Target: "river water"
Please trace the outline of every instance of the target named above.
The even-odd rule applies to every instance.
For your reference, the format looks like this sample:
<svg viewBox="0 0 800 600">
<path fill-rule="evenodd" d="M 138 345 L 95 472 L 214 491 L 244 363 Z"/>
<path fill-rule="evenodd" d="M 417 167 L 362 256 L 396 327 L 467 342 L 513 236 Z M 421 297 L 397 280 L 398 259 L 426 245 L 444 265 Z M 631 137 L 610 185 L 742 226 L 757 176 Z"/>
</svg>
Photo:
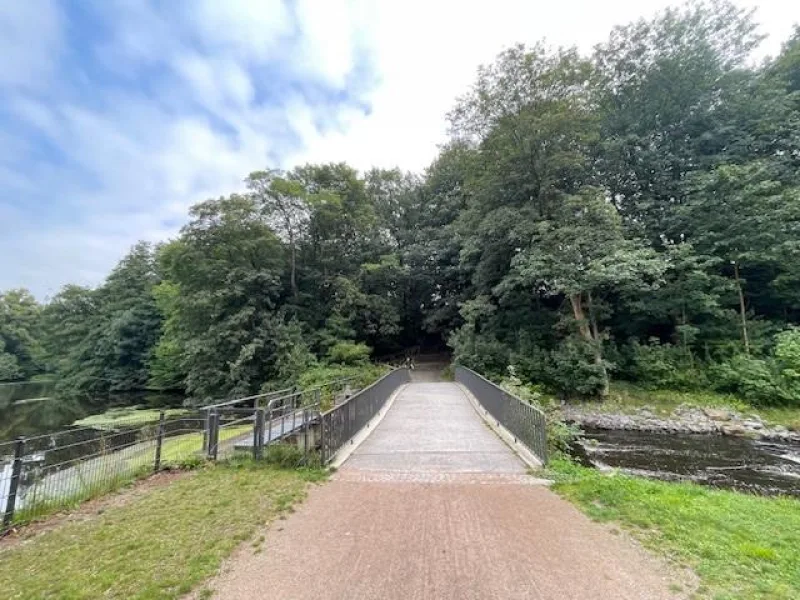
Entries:
<svg viewBox="0 0 800 600">
<path fill-rule="evenodd" d="M 667 480 L 685 480 L 707 485 L 766 495 L 782 494 L 800 496 L 800 444 L 753 440 L 744 437 L 709 434 L 681 434 L 618 430 L 604 430 L 585 428 L 585 441 L 579 445 L 578 452 L 584 462 L 600 468 L 615 467 L 629 473 Z"/>
</svg>

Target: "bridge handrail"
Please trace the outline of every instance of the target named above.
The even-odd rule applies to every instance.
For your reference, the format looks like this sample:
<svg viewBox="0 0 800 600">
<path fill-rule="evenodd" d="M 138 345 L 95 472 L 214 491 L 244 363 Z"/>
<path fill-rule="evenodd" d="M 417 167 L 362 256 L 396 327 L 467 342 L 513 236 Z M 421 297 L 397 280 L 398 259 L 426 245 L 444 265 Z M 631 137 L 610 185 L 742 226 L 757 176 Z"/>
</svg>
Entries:
<svg viewBox="0 0 800 600">
<path fill-rule="evenodd" d="M 501 425 L 520 441 L 540 460 L 544 466 L 547 462 L 547 426 L 544 412 L 504 390 L 478 373 L 466 367 L 458 365 L 455 369 L 455 380 L 466 387 L 485 410 Z"/>
<path fill-rule="evenodd" d="M 403 367 L 394 369 L 367 387 L 352 396 L 344 402 L 320 414 L 321 434 L 321 457 L 323 464 L 330 462 L 335 454 L 363 428 L 378 413 L 395 390 L 401 385 L 410 381 L 409 369 Z"/>
</svg>

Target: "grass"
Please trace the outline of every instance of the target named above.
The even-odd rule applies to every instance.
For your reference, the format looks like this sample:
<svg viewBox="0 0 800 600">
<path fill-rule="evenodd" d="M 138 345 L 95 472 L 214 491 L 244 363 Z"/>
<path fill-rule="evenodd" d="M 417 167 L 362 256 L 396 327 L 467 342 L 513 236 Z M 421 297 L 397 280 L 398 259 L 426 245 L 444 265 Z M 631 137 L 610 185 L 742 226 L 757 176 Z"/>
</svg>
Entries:
<svg viewBox="0 0 800 600">
<path fill-rule="evenodd" d="M 608 399 L 601 405 L 605 412 L 631 413 L 642 407 L 647 406 L 657 415 L 668 416 L 680 405 L 730 409 L 741 413 L 758 415 L 766 422 L 773 425 L 781 425 L 800 432 L 800 408 L 791 408 L 783 407 L 767 408 L 755 407 L 734 396 L 707 391 L 695 391 L 689 392 L 670 390 L 648 390 L 627 382 L 614 382 Z"/>
<path fill-rule="evenodd" d="M 718 600 L 786 600 L 800 598 L 800 502 L 790 498 L 768 498 L 727 491 L 715 490 L 692 484 L 661 482 L 619 475 L 609 476 L 560 460 L 553 460 L 549 473 L 556 481 L 554 489 L 596 520 L 617 522 L 629 530 L 647 546 L 692 568 L 701 579 L 697 597 Z"/>
<path fill-rule="evenodd" d="M 111 408 L 103 413 L 92 415 L 86 417 L 75 421 L 72 425 L 82 427 L 91 427 L 99 429 L 106 429 L 115 428 L 123 425 L 128 426 L 141 425 L 158 421 L 161 409 L 144 409 L 134 406 L 132 407 L 121 407 Z M 186 414 L 188 410 L 176 408 L 174 409 L 164 409 L 167 418 L 174 417 Z"/>
<path fill-rule="evenodd" d="M 242 542 L 251 539 L 259 527 L 273 519 L 302 498 L 308 481 L 320 481 L 324 476 L 321 471 L 289 471 L 241 460 L 205 467 L 184 478 L 120 505 L 109 508 L 92 519 L 71 522 L 7 549 L 0 549 L 0 588 L 7 599 L 131 599 L 148 600 L 177 598 L 190 591 L 218 570 L 222 561 Z"/>
<path fill-rule="evenodd" d="M 15 513 L 13 522 L 16 526 L 43 519 L 56 512 L 77 507 L 82 503 L 117 490 L 153 472 L 155 448 L 155 440 L 149 440 L 120 451 L 112 451 L 105 455 L 77 463 L 68 470 L 71 474 L 71 482 L 63 487 L 65 492 L 59 493 L 57 487 L 45 480 L 38 484 L 40 488 L 29 492 L 32 499 L 26 506 Z M 202 432 L 179 435 L 165 439 L 162 446 L 161 466 L 195 466 L 205 460 L 202 451 Z M 220 444 L 251 432 L 252 425 L 239 425 L 221 428 L 219 434 Z M 64 477 L 64 472 L 51 474 L 50 477 Z M 224 453 L 221 447 L 220 456 Z"/>
</svg>

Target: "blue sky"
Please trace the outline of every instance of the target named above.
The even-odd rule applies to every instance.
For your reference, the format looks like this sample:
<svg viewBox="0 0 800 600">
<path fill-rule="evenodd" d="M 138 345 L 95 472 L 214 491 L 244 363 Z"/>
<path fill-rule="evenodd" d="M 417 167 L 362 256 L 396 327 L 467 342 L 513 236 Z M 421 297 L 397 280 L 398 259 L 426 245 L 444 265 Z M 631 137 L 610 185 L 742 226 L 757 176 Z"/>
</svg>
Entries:
<svg viewBox="0 0 800 600">
<path fill-rule="evenodd" d="M 462 2 L 416 0 L 379 3 L 357 0 L 296 1 L 262 0 L 5 0 L 0 8 L 0 290 L 24 285 L 44 300 L 68 281 L 95 286 L 136 240 L 160 241 L 172 237 L 186 220 L 188 207 L 199 200 L 239 190 L 248 171 L 266 167 L 287 167 L 307 161 L 345 160 L 359 168 L 381 166 L 420 170 L 431 160 L 444 137 L 444 114 L 470 83 L 479 64 L 489 61 L 505 46 L 546 37 L 552 44 L 576 44 L 587 50 L 605 37 L 611 26 L 651 13 L 669 2 L 566 0 L 558 4 L 523 0 L 494 0 L 490 10 L 466 9 Z M 759 16 L 770 39 L 761 52 L 775 52 L 800 11 L 777 0 L 741 2 L 760 6 Z"/>
</svg>

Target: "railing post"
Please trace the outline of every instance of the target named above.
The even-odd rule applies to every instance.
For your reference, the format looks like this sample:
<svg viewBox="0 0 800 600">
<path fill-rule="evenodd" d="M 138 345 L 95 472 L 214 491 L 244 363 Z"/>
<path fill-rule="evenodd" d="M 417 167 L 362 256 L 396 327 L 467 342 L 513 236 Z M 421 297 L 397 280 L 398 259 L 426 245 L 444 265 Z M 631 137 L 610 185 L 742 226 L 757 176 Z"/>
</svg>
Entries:
<svg viewBox="0 0 800 600">
<path fill-rule="evenodd" d="M 161 410 L 159 417 L 159 421 L 157 429 L 157 433 L 155 454 L 154 467 L 154 472 L 159 472 L 161 465 L 161 461 L 163 441 L 165 433 L 165 411 Z"/>
<path fill-rule="evenodd" d="M 205 410 L 205 414 L 203 432 L 202 451 L 208 453 L 208 447 L 210 424 L 210 409 Z"/>
<path fill-rule="evenodd" d="M 303 431 L 304 429 L 303 438 L 303 450 L 304 462 L 307 463 L 308 455 L 308 430 L 309 426 L 308 419 L 308 409 L 305 405 L 303 408 Z"/>
<path fill-rule="evenodd" d="M 320 433 L 320 454 L 321 464 L 323 468 L 326 463 L 326 451 L 325 446 L 326 442 L 325 427 L 325 418 L 321 410 L 320 413 L 319 421 Z"/>
<path fill-rule="evenodd" d="M 264 426 L 265 416 L 264 409 L 257 409 L 256 411 L 254 427 L 254 439 L 253 456 L 255 460 L 260 460 L 263 456 L 264 434 Z"/>
<path fill-rule="evenodd" d="M 22 460 L 24 453 L 25 439 L 21 437 L 15 441 L 14 450 L 14 457 L 12 467 L 11 478 L 9 486 L 9 492 L 4 510 L 3 523 L 3 529 L 8 528 L 11 524 L 15 512 L 17 495 L 22 472 Z"/>
<path fill-rule="evenodd" d="M 209 420 L 208 453 L 208 458 L 211 460 L 216 460 L 218 453 L 218 439 L 219 417 L 218 413 L 215 411 L 210 413 Z"/>
</svg>

